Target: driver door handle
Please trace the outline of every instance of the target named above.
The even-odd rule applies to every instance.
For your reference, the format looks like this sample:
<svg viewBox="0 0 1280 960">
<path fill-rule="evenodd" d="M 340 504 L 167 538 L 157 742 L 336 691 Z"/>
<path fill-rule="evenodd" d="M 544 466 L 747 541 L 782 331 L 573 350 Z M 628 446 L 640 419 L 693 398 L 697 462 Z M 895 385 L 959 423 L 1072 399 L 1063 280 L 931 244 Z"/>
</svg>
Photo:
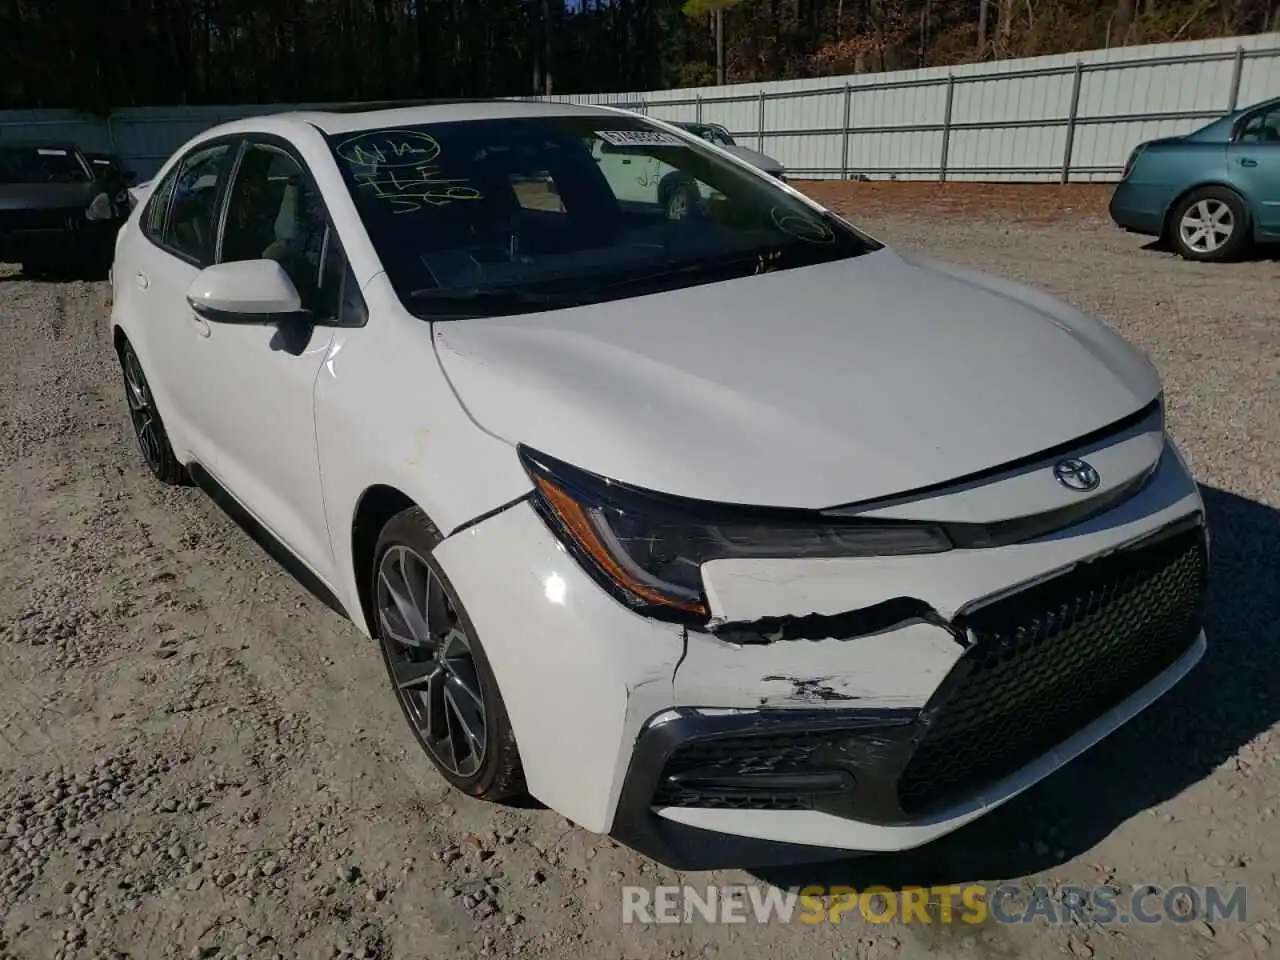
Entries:
<svg viewBox="0 0 1280 960">
<path fill-rule="evenodd" d="M 1256 167 L 1258 164 L 1257 160 L 1248 157 L 1239 159 L 1240 165 L 1246 167 Z"/>
<path fill-rule="evenodd" d="M 138 271 L 135 277 L 135 281 L 138 287 L 145 290 L 149 287 L 149 278 L 143 271 Z"/>
</svg>

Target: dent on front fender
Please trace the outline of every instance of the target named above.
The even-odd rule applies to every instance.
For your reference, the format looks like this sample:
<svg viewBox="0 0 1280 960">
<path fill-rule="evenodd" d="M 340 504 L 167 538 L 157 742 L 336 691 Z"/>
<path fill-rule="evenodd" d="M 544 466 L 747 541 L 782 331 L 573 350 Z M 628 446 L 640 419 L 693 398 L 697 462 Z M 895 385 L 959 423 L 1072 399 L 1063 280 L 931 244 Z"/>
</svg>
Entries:
<svg viewBox="0 0 1280 960">
<path fill-rule="evenodd" d="M 588 830 L 603 832 L 609 828 L 634 744 L 646 720 L 673 705 L 673 675 L 685 649 L 684 629 L 640 616 L 622 606 L 595 583 L 565 551 L 526 500 L 446 538 L 433 552 L 468 610 L 499 686 L 520 753 L 529 791 L 541 801 Z"/>
</svg>

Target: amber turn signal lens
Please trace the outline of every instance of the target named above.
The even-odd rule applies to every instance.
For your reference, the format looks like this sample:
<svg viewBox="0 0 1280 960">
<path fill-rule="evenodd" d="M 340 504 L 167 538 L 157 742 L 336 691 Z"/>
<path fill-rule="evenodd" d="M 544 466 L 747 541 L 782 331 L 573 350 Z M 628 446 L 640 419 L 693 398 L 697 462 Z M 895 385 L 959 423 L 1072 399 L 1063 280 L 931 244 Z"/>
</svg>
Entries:
<svg viewBox="0 0 1280 960">
<path fill-rule="evenodd" d="M 709 612 L 704 602 L 670 595 L 650 584 L 640 581 L 617 561 L 601 540 L 595 525 L 584 507 L 566 492 L 542 475 L 534 475 L 534 479 L 546 503 L 554 513 L 565 533 L 570 536 L 579 549 L 595 563 L 599 570 L 619 587 L 648 603 L 677 609 L 700 616 L 707 616 Z"/>
</svg>

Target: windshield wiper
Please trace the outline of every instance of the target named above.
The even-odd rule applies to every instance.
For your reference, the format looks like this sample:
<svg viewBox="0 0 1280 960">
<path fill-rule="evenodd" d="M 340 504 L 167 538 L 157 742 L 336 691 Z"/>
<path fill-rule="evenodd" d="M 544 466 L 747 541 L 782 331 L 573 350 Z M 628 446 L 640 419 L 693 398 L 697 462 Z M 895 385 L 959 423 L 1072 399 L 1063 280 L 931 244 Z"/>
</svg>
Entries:
<svg viewBox="0 0 1280 960">
<path fill-rule="evenodd" d="M 767 254 L 754 252 L 707 260 L 673 264 L 614 280 L 589 289 L 590 294 L 618 291 L 630 287 L 661 281 L 702 277 L 714 279 L 725 279 L 765 272 L 769 268 L 761 266 L 768 262 Z"/>
<path fill-rule="evenodd" d="M 572 295 L 503 287 L 472 287 L 468 288 L 421 288 L 409 292 L 406 299 L 412 303 L 420 303 L 447 308 L 440 313 L 429 312 L 428 317 L 491 316 L 496 314 L 526 312 L 530 309 L 549 309 L 581 305 L 583 299 Z"/>
</svg>

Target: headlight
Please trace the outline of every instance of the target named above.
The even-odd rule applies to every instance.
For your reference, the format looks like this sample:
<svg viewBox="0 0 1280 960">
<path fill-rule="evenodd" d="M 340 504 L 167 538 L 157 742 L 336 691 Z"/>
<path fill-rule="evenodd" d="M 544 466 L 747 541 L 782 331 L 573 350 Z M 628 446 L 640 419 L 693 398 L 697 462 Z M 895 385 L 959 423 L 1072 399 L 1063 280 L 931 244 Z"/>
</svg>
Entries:
<svg viewBox="0 0 1280 960">
<path fill-rule="evenodd" d="M 676 498 L 631 487 L 573 468 L 522 446 L 519 453 L 536 487 L 532 502 L 553 531 L 591 575 L 623 603 L 650 616 L 685 623 L 704 623 L 710 614 L 703 588 L 700 565 L 710 560 L 732 558 L 861 557 L 937 553 L 953 546 L 941 527 L 902 521 L 829 518 L 813 511 L 729 506 Z"/>
<path fill-rule="evenodd" d="M 110 197 L 105 193 L 99 193 L 93 200 L 85 212 L 86 218 L 92 221 L 109 220 L 112 216 L 112 207 Z"/>
</svg>

